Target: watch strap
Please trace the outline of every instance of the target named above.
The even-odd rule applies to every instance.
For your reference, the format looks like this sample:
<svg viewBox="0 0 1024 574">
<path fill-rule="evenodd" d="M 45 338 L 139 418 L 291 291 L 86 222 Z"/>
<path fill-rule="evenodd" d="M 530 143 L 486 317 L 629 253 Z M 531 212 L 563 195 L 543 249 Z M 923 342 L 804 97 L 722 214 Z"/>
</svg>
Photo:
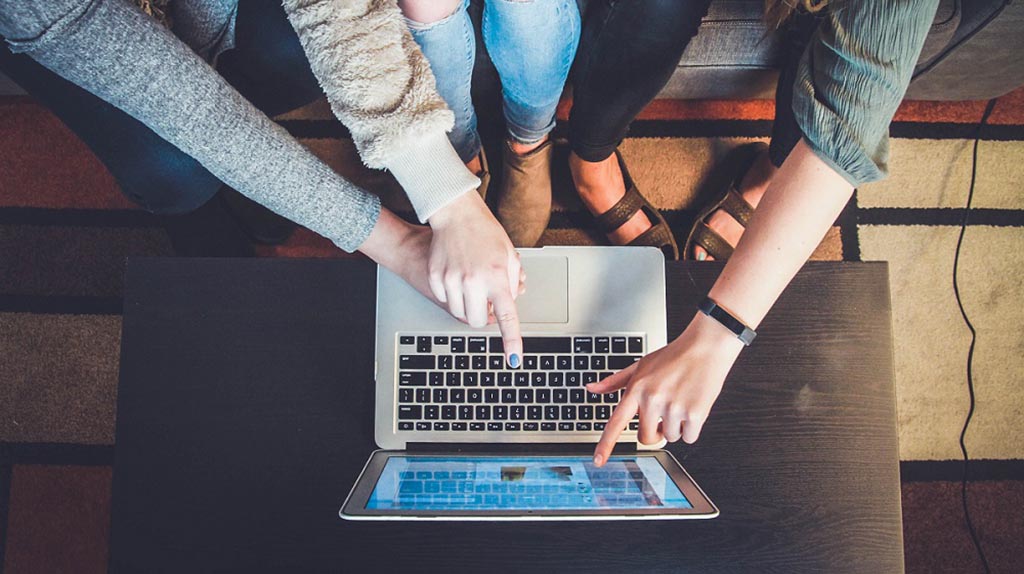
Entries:
<svg viewBox="0 0 1024 574">
<path fill-rule="evenodd" d="M 737 336 L 743 342 L 745 346 L 749 346 L 756 337 L 756 332 L 730 313 L 721 307 L 713 300 L 709 297 L 705 297 L 698 305 L 698 308 L 701 312 L 717 321 Z"/>
</svg>

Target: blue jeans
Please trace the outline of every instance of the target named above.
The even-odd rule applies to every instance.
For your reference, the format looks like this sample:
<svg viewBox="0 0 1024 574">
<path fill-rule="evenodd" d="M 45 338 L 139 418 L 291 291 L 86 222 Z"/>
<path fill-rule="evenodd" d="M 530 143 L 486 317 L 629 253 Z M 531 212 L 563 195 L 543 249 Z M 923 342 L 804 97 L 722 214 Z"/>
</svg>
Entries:
<svg viewBox="0 0 1024 574">
<path fill-rule="evenodd" d="M 0 69 L 65 123 L 94 153 L 112 174 L 127 197 L 148 211 L 163 215 L 183 214 L 196 210 L 216 194 L 223 184 L 194 159 L 166 141 L 146 126 L 113 106 L 58 76 L 24 54 L 12 54 L 0 38 Z M 322 92 L 311 70 L 297 36 L 289 23 L 279 0 L 246 0 L 240 4 L 236 24 L 236 47 L 220 56 L 218 71 L 244 96 L 263 112 L 272 116 L 300 107 L 322 97 Z"/>
<path fill-rule="evenodd" d="M 544 138 L 555 126 L 555 111 L 574 58 L 580 35 L 580 14 L 575 0 L 484 0 L 482 27 L 483 41 L 499 75 L 503 93 L 503 109 L 510 139 L 525 144 L 535 143 Z M 437 22 L 425 24 L 407 20 L 411 32 L 430 64 L 436 79 L 438 92 L 455 114 L 455 125 L 448 137 L 465 163 L 479 154 L 481 147 L 476 116 L 471 97 L 471 85 L 476 49 L 474 30 L 468 11 L 469 0 L 463 0 L 462 6 L 451 15 Z"/>
</svg>

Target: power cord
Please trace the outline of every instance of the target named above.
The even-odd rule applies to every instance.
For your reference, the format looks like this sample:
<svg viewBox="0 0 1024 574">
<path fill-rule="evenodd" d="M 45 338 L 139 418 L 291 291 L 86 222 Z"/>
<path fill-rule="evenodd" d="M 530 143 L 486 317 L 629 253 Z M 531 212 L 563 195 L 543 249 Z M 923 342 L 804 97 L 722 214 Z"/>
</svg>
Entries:
<svg viewBox="0 0 1024 574">
<path fill-rule="evenodd" d="M 996 105 L 996 98 L 988 101 L 976 131 L 973 147 L 971 176 L 969 192 L 956 247 L 953 270 L 953 288 L 960 313 L 971 334 L 971 340 L 967 360 L 967 377 L 969 396 L 969 408 L 959 438 L 959 444 L 964 460 L 961 488 L 962 505 L 967 526 L 974 545 L 983 565 L 985 573 L 989 574 L 991 570 L 978 537 L 969 512 L 967 493 L 969 458 L 965 442 L 965 437 L 975 409 L 975 393 L 972 372 L 973 358 L 976 340 L 976 330 L 967 315 L 961 299 L 958 282 L 958 269 L 962 245 L 969 218 L 975 188 L 978 148 L 982 130 Z"/>
</svg>

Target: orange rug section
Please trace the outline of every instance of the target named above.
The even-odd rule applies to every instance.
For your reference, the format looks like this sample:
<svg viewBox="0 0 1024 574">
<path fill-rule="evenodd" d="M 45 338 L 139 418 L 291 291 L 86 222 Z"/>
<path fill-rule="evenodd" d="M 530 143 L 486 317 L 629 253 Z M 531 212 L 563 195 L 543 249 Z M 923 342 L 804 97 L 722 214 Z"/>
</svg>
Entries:
<svg viewBox="0 0 1024 574">
<path fill-rule="evenodd" d="M 0 98 L 0 207 L 27 207 L 57 209 L 139 209 L 120 193 L 117 183 L 95 156 L 64 124 L 43 107 L 27 97 Z"/>
<path fill-rule="evenodd" d="M 775 100 L 655 100 L 638 115 L 638 120 L 670 120 L 674 121 L 695 120 L 773 120 L 775 115 Z M 987 101 L 964 102 L 960 101 L 908 101 L 903 102 L 894 116 L 894 121 L 902 122 L 949 123 L 977 123 L 981 118 Z M 989 122 L 995 125 L 1024 125 L 1024 86 L 999 98 Z M 557 115 L 560 120 L 567 120 L 572 103 L 571 97 L 567 97 L 559 104 Z"/>
</svg>

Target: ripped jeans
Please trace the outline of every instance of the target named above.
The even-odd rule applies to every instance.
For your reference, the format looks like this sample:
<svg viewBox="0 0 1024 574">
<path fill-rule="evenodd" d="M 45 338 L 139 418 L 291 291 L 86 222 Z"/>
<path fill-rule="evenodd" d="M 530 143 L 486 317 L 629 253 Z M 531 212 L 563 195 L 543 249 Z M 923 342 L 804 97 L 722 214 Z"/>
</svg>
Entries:
<svg viewBox="0 0 1024 574">
<path fill-rule="evenodd" d="M 580 36 L 580 14 L 575 0 L 484 0 L 482 27 L 483 41 L 501 79 L 504 114 L 510 139 L 527 145 L 541 140 L 555 127 L 555 111 L 575 55 Z M 476 52 L 476 40 L 468 9 L 470 0 L 463 0 L 461 7 L 443 20 L 427 24 L 406 19 L 413 37 L 421 48 L 436 78 L 438 92 L 455 114 L 455 125 L 448 137 L 462 160 L 467 163 L 479 154 L 481 147 L 476 115 L 471 98 L 471 84 Z"/>
</svg>

